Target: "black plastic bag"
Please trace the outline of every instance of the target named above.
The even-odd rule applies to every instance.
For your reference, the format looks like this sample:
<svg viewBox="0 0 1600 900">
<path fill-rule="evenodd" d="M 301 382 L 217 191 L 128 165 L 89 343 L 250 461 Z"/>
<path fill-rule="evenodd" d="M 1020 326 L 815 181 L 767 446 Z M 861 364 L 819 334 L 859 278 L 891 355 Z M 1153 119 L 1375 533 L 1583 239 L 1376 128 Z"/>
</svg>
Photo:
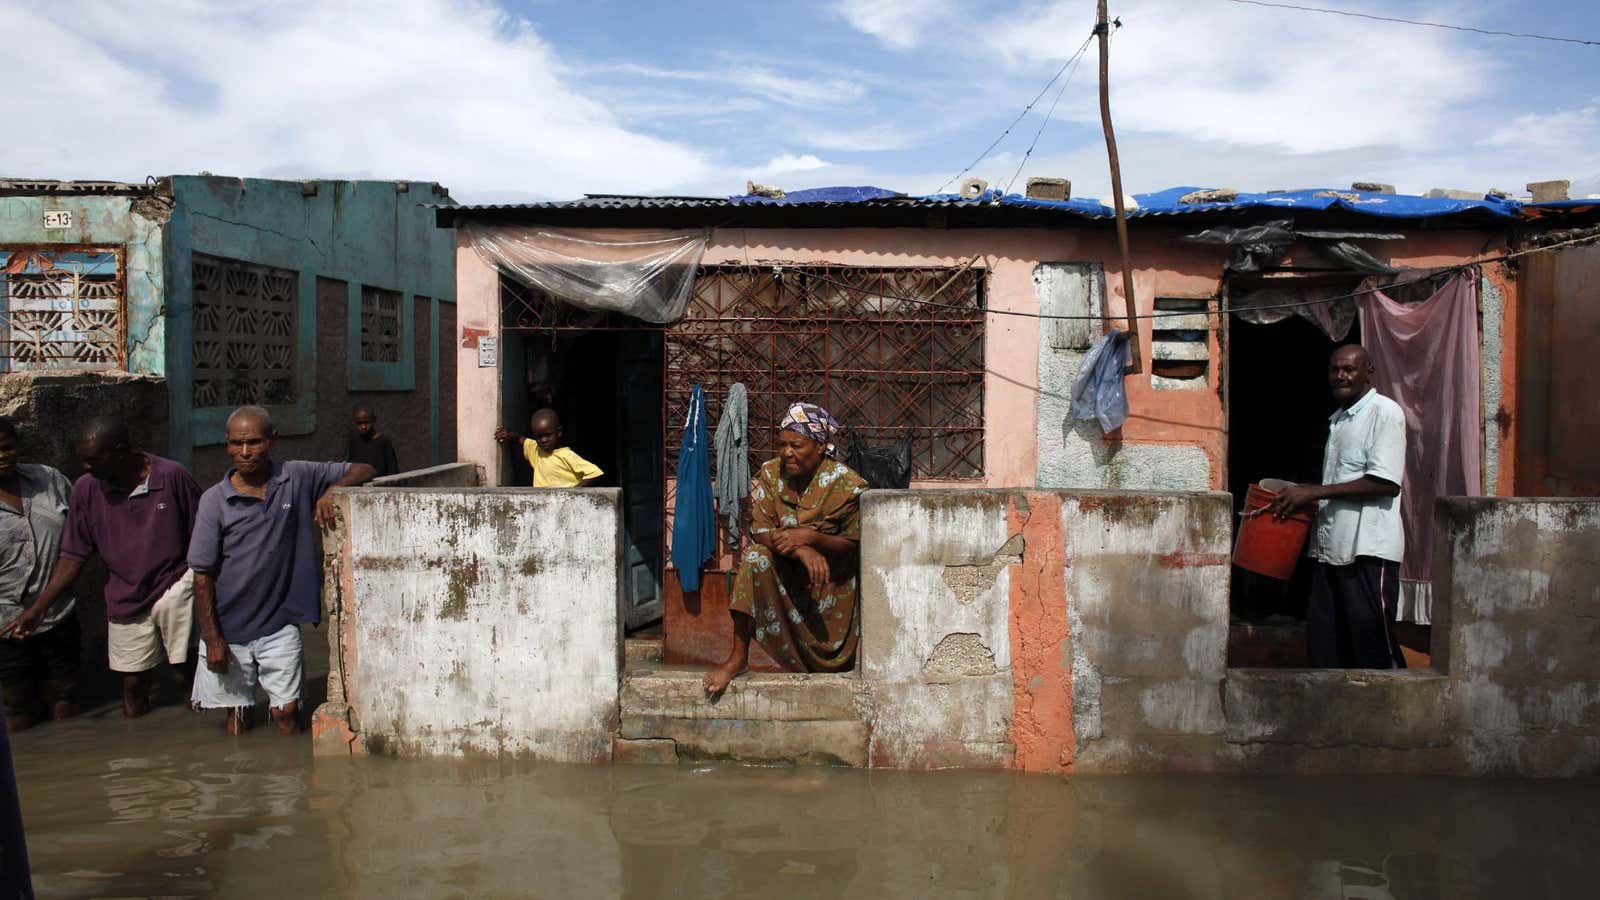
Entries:
<svg viewBox="0 0 1600 900">
<path fill-rule="evenodd" d="M 912 467 L 912 445 L 909 437 L 899 444 L 881 447 L 869 445 L 852 430 L 847 433 L 844 463 L 864 479 L 871 489 L 905 489 L 910 487 Z"/>
</svg>

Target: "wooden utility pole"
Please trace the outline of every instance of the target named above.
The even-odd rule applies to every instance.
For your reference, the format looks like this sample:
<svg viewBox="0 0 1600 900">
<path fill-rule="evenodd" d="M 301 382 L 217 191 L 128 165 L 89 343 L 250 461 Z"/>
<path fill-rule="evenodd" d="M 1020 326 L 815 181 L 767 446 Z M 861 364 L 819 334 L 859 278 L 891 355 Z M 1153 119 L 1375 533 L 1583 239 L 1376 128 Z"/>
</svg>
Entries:
<svg viewBox="0 0 1600 900">
<path fill-rule="evenodd" d="M 1111 25 L 1108 17 L 1107 0 L 1098 0 L 1098 18 L 1096 28 L 1099 46 L 1099 89 L 1101 116 L 1108 154 L 1117 234 L 1120 251 L 1130 349 L 1130 362 L 1124 374 L 1138 374 L 1142 372 L 1142 356 L 1138 323 L 1136 298 L 1131 263 L 1129 235 L 1124 203 L 1119 160 L 1110 111 L 1108 76 L 1108 56 Z"/>
</svg>

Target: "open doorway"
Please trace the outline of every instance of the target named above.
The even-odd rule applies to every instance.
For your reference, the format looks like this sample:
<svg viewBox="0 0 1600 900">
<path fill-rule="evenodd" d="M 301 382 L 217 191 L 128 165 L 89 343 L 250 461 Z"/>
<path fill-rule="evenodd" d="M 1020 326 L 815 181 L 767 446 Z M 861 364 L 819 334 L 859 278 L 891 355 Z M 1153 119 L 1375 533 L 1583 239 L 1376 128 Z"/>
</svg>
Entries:
<svg viewBox="0 0 1600 900">
<path fill-rule="evenodd" d="M 1352 322 L 1344 339 L 1335 342 L 1320 325 L 1292 313 L 1266 325 L 1236 316 L 1228 325 L 1228 443 L 1227 486 L 1241 508 L 1249 485 L 1270 478 L 1302 483 L 1320 483 L 1329 417 L 1336 407 L 1327 385 L 1327 362 L 1336 345 L 1360 341 L 1359 322 Z M 1304 624 L 1310 591 L 1311 567 L 1304 555 L 1292 579 L 1286 582 L 1234 568 L 1230 592 L 1231 633 L 1229 647 L 1230 666 L 1305 666 Z M 1230 285 L 1230 296 L 1247 298 L 1252 284 Z M 1357 285 L 1351 281 L 1346 292 L 1338 285 L 1318 285 L 1329 293 L 1352 293 Z M 1271 292 L 1280 298 L 1296 293 L 1275 288 Z"/>
<path fill-rule="evenodd" d="M 660 330 L 640 329 L 546 330 L 505 335 L 502 365 L 503 405 L 507 426 L 525 433 L 531 412 L 544 407 L 554 408 L 562 420 L 567 445 L 606 472 L 597 486 L 619 487 L 622 492 L 624 533 L 623 585 L 627 630 L 638 630 L 660 620 L 662 613 L 661 577 L 664 553 L 664 443 L 662 412 L 663 339 Z M 520 454 L 511 453 L 510 484 L 531 484 L 531 471 Z"/>
</svg>

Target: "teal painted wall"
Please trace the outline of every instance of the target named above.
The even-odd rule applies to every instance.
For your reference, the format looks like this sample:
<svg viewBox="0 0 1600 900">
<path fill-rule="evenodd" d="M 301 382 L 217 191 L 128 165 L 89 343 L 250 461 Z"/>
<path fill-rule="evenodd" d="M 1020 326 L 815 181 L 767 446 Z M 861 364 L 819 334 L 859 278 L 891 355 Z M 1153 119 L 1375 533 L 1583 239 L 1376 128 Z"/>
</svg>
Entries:
<svg viewBox="0 0 1600 900">
<path fill-rule="evenodd" d="M 322 367 L 341 366 L 351 391 L 410 391 L 418 388 L 415 338 L 417 297 L 428 298 L 428 320 L 436 318 L 438 302 L 454 302 L 454 234 L 435 226 L 434 213 L 423 204 L 442 202 L 429 183 L 409 183 L 404 190 L 394 182 L 314 182 L 316 193 L 307 197 L 300 182 L 182 175 L 171 179 L 176 205 L 165 246 L 166 296 L 169 308 L 166 363 L 172 400 L 171 445 L 172 449 L 221 444 L 227 409 L 193 408 L 192 264 L 196 252 L 292 270 L 299 274 L 296 402 L 271 410 L 282 435 L 303 435 L 317 431 L 317 373 Z M 361 284 L 379 287 L 402 294 L 402 360 L 397 363 L 363 363 L 359 358 L 359 305 Z M 349 329 L 343 359 L 318 359 L 317 277 L 347 282 Z M 424 382 L 431 408 L 428 421 L 438 422 L 437 384 Z M 422 376 L 437 382 L 437 365 L 427 364 Z M 432 339 L 430 360 L 438 353 L 438 341 Z"/>
<path fill-rule="evenodd" d="M 109 195 L 89 196 L 34 196 L 0 197 L 0 244 L 88 245 L 124 248 L 128 371 L 141 374 L 164 375 L 167 367 L 167 337 L 163 306 L 166 298 L 162 260 L 168 224 L 132 212 L 134 197 Z M 72 212 L 73 227 L 63 230 L 46 230 L 43 226 L 44 212 L 63 210 Z"/>
</svg>

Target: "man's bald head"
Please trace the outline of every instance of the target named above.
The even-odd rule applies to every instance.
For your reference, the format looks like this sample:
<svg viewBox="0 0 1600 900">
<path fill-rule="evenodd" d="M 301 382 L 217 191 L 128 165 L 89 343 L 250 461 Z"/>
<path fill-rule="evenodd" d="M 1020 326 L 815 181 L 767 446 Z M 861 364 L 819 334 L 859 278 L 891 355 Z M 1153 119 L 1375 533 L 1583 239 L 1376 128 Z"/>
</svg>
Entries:
<svg viewBox="0 0 1600 900">
<path fill-rule="evenodd" d="M 89 421 L 80 433 L 79 443 L 99 451 L 114 451 L 120 449 L 134 449 L 129 428 L 125 420 L 118 416 L 99 416 Z"/>
<path fill-rule="evenodd" d="M 269 412 L 264 407 L 253 405 L 238 407 L 227 419 L 227 428 L 231 429 L 236 425 L 254 424 L 266 436 L 276 436 L 276 432 Z"/>
<path fill-rule="evenodd" d="M 86 472 L 102 481 L 129 491 L 137 486 L 145 466 L 144 456 L 135 447 L 126 421 L 119 416 L 101 416 L 90 420 L 81 431 L 75 445 L 75 450 Z"/>
<path fill-rule="evenodd" d="M 1330 390 L 1334 398 L 1342 407 L 1349 408 L 1366 395 L 1371 388 L 1370 377 L 1374 370 L 1368 350 L 1359 345 L 1351 344 L 1338 347 L 1329 359 L 1328 374 Z"/>
<path fill-rule="evenodd" d="M 1368 371 L 1372 369 L 1370 354 L 1365 347 L 1359 344 L 1347 344 L 1339 347 L 1333 352 L 1332 360 L 1345 360 Z"/>
</svg>

